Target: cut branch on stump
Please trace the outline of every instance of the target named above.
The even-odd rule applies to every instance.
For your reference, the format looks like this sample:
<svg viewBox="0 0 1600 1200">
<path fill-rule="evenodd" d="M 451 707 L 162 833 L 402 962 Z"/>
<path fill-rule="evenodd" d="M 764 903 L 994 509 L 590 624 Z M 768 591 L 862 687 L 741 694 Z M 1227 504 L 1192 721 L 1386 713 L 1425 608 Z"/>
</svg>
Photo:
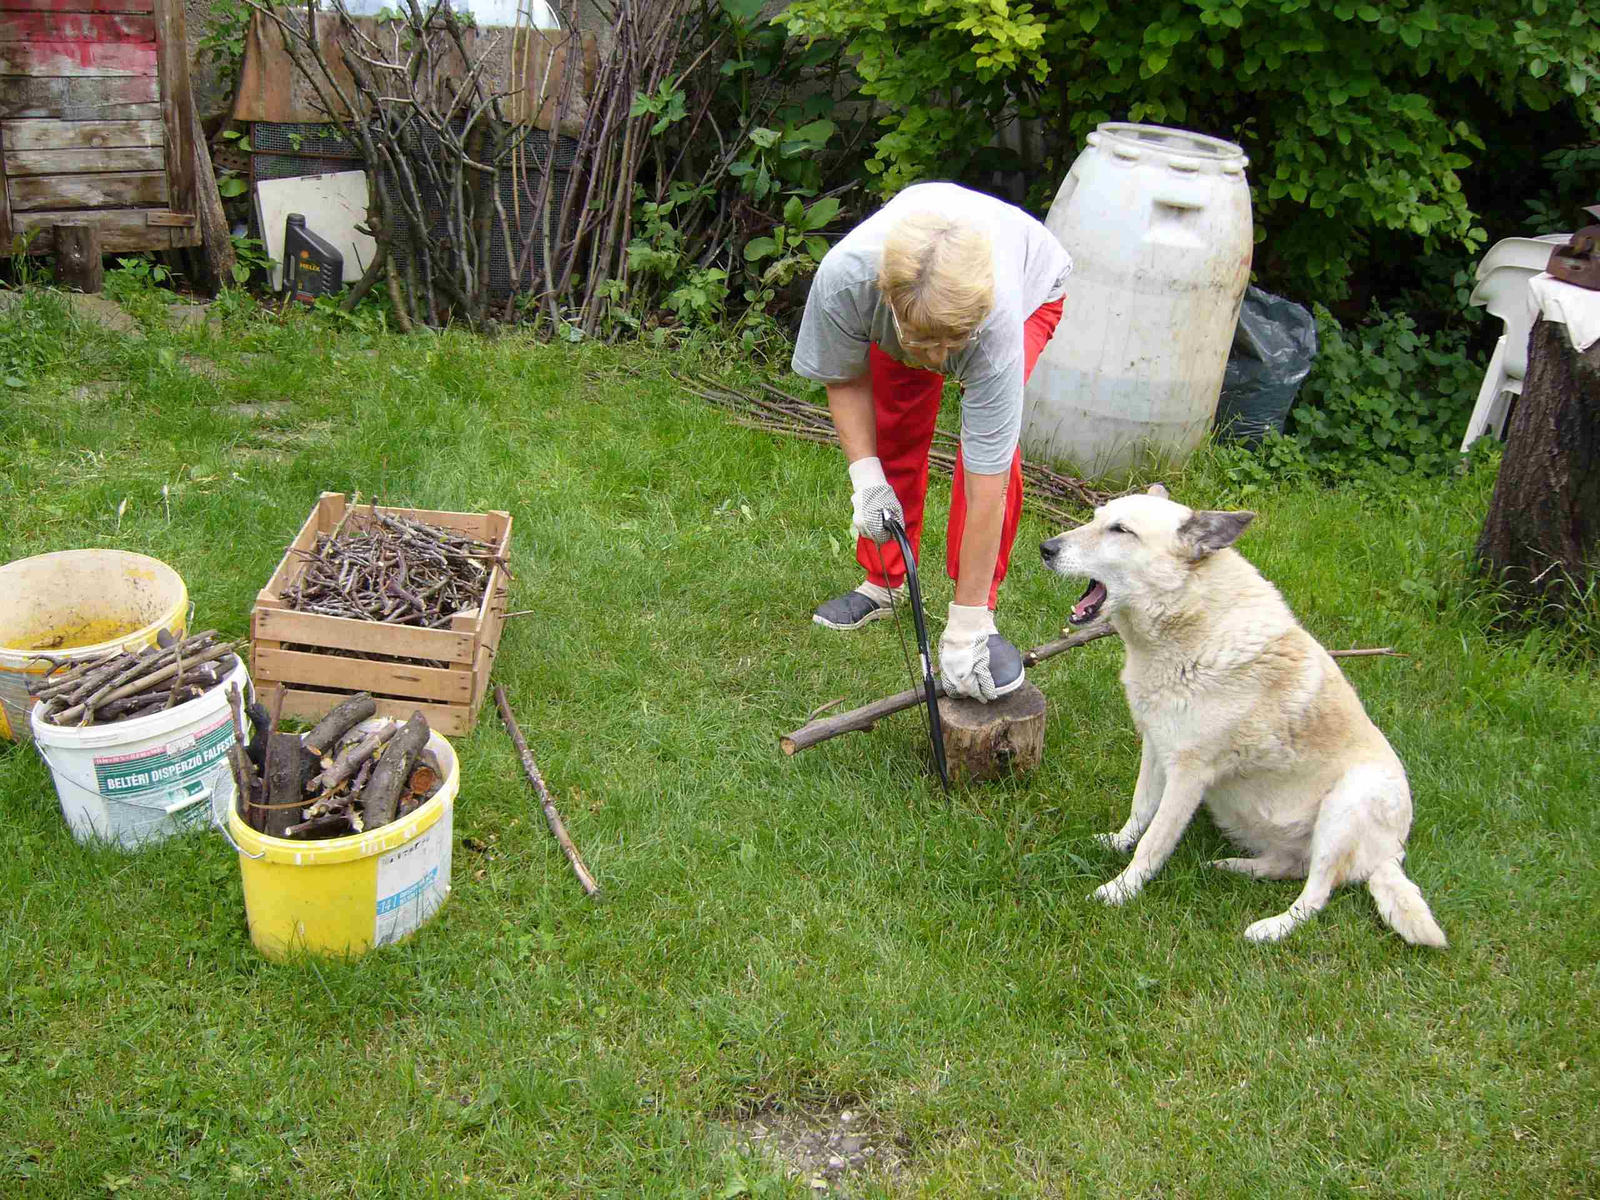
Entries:
<svg viewBox="0 0 1600 1200">
<path fill-rule="evenodd" d="M 838 715 L 811 721 L 802 727 L 780 737 L 780 748 L 787 757 L 845 733 L 869 731 L 883 718 L 924 703 L 923 690 L 919 688 L 900 692 Z M 1098 622 L 1027 651 L 1023 657 L 1024 665 L 1032 667 L 1061 653 L 1116 634 L 1109 624 Z M 1406 657 L 1388 647 L 1328 651 L 1333 658 Z M 942 681 L 935 678 L 935 693 L 943 698 Z"/>
</svg>

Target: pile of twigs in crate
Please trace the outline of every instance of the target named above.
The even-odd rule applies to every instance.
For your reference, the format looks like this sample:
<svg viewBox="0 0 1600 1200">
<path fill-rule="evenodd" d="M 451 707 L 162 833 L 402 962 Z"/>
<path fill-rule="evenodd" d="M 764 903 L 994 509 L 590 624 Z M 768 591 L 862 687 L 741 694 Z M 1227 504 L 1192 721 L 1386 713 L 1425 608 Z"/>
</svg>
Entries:
<svg viewBox="0 0 1600 1200">
<path fill-rule="evenodd" d="M 270 836 L 309 840 L 333 838 L 374 830 L 409 814 L 436 794 L 445 781 L 444 769 L 428 745 L 430 727 L 420 711 L 403 723 L 388 717 L 374 722 L 375 700 L 364 691 L 337 706 L 307 735 L 272 733 L 232 756 L 241 817 L 251 827 Z M 244 723 L 240 699 L 236 693 L 229 695 L 241 731 Z"/>
<path fill-rule="evenodd" d="M 219 642 L 216 630 L 179 639 L 163 629 L 155 646 L 90 661 L 52 660 L 52 670 L 29 686 L 30 695 L 43 705 L 41 720 L 59 726 L 84 726 L 109 723 L 148 715 L 196 699 L 223 682 L 238 666 L 235 642 Z"/>
<path fill-rule="evenodd" d="M 362 509 L 354 502 L 331 533 L 319 534 L 313 550 L 303 551 L 304 567 L 281 597 L 288 609 L 322 615 L 429 628 L 447 628 L 455 614 L 477 607 L 483 601 L 493 564 L 506 565 L 490 544 L 457 531 L 396 514 L 379 512 L 374 504 Z"/>
</svg>

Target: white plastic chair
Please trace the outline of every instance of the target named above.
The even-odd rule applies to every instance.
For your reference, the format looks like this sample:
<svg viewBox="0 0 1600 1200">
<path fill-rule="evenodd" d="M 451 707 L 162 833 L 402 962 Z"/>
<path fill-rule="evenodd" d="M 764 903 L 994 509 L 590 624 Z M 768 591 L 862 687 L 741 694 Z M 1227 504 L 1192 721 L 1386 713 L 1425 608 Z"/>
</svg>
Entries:
<svg viewBox="0 0 1600 1200">
<path fill-rule="evenodd" d="M 1505 333 L 1498 339 L 1460 449 L 1465 453 L 1474 441 L 1487 434 L 1503 440 L 1513 398 L 1521 393 L 1527 362 L 1527 348 L 1534 317 L 1528 302 L 1528 281 L 1545 270 L 1553 245 L 1569 242 L 1571 234 L 1559 233 L 1533 238 L 1507 238 L 1487 250 L 1475 273 L 1476 282 L 1469 301 L 1472 306 L 1485 308 L 1504 323 Z"/>
</svg>

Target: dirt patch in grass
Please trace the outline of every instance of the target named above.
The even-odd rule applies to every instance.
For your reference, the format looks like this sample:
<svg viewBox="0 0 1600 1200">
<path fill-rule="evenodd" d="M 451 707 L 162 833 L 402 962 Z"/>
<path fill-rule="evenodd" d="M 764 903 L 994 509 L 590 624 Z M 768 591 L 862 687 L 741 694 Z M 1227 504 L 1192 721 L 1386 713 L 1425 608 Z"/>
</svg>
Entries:
<svg viewBox="0 0 1600 1200">
<path fill-rule="evenodd" d="M 724 1124 L 736 1146 L 781 1164 L 787 1174 L 817 1194 L 846 1200 L 855 1193 L 851 1185 L 867 1177 L 880 1179 L 898 1174 L 904 1167 L 905 1155 L 893 1136 L 867 1111 L 858 1107 L 767 1112 Z"/>
</svg>

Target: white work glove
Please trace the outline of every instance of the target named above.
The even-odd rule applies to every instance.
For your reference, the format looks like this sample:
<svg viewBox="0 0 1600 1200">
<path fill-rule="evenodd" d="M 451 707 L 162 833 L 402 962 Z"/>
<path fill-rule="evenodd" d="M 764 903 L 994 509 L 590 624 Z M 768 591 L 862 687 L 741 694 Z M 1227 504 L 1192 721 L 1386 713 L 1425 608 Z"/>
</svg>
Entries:
<svg viewBox="0 0 1600 1200">
<path fill-rule="evenodd" d="M 888 518 L 892 516 L 903 526 L 905 522 L 903 509 L 894 491 L 887 481 L 879 457 L 869 457 L 850 463 L 848 468 L 853 488 L 852 500 L 853 516 L 852 530 L 857 537 L 864 536 L 881 545 L 892 539 L 887 527 Z"/>
<path fill-rule="evenodd" d="M 950 603 L 948 611 L 948 621 L 940 642 L 940 664 L 942 684 L 946 695 L 965 697 L 985 702 L 996 699 L 997 692 L 990 668 L 988 638 L 997 632 L 992 613 L 985 605 L 967 606 Z"/>
</svg>

